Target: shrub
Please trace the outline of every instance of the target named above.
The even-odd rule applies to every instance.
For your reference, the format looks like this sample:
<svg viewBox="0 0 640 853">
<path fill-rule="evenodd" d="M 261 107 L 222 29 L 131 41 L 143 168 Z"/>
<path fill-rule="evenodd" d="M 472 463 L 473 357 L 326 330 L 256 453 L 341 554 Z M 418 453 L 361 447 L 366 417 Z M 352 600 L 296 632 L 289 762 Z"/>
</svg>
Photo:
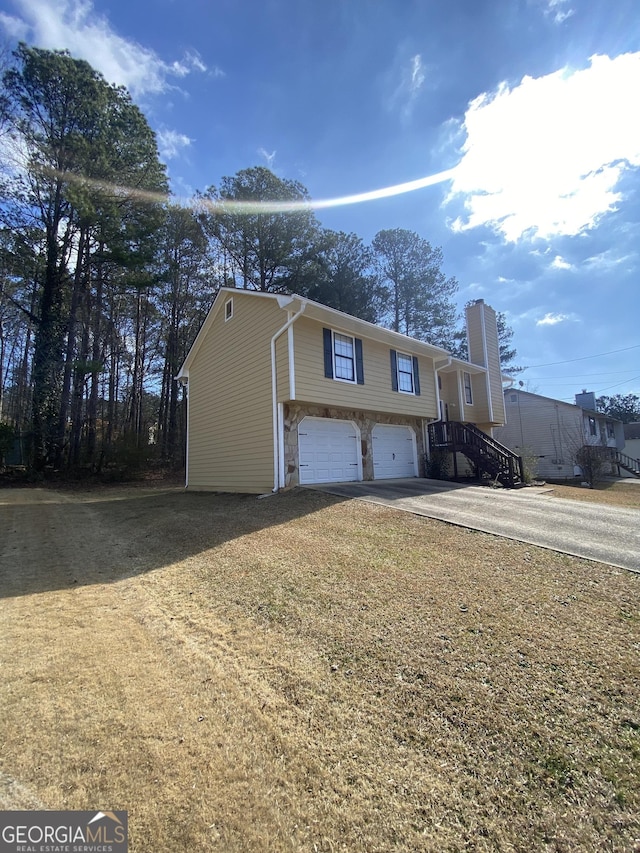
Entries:
<svg viewBox="0 0 640 853">
<path fill-rule="evenodd" d="M 584 445 L 575 453 L 575 461 L 582 471 L 582 475 L 591 488 L 602 478 L 606 463 L 601 446 Z"/>
<path fill-rule="evenodd" d="M 450 475 L 450 455 L 448 451 L 434 448 L 426 459 L 426 469 L 427 477 L 440 480 L 447 480 Z"/>
</svg>

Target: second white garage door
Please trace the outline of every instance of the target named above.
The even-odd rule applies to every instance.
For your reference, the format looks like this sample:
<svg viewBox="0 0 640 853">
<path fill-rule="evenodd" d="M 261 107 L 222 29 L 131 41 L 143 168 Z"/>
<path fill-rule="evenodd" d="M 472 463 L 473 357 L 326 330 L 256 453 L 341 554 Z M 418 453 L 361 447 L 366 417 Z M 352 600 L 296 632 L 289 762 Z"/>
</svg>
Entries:
<svg viewBox="0 0 640 853">
<path fill-rule="evenodd" d="M 408 426 L 377 424 L 372 430 L 373 449 L 374 479 L 383 479 L 413 477 L 417 476 L 417 458 L 415 437 L 413 431 Z"/>
<path fill-rule="evenodd" d="M 360 446 L 360 434 L 352 422 L 338 419 L 306 417 L 300 423 L 298 428 L 299 480 L 302 485 L 315 483 L 356 481 L 361 479 Z"/>
</svg>

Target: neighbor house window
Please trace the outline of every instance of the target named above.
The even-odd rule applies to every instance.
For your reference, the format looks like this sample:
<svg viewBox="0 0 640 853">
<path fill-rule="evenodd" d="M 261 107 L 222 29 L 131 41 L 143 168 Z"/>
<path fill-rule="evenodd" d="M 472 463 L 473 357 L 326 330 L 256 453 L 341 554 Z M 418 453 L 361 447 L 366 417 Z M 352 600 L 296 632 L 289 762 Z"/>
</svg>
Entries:
<svg viewBox="0 0 640 853">
<path fill-rule="evenodd" d="M 471 382 L 471 377 L 468 372 L 464 372 L 463 375 L 464 386 L 465 396 L 465 400 L 466 404 L 473 405 L 472 387 Z"/>
<path fill-rule="evenodd" d="M 589 432 L 590 436 L 596 436 L 597 434 L 596 423 L 596 419 L 592 417 L 589 417 L 588 420 L 589 428 Z"/>
<path fill-rule="evenodd" d="M 225 303 L 225 322 L 229 320 L 233 317 L 233 298 L 229 298 Z"/>
<path fill-rule="evenodd" d="M 613 423 L 609 422 L 607 422 L 606 426 L 607 434 L 608 438 L 612 438 L 611 439 L 615 438 L 615 432 Z"/>
<path fill-rule="evenodd" d="M 364 384 L 363 352 L 361 339 L 347 335 L 325 328 L 323 332 L 324 350 L 324 369 L 325 377 L 332 379 L 360 384 Z"/>
<path fill-rule="evenodd" d="M 418 360 L 417 357 L 398 352 L 394 350 L 390 350 L 391 368 L 391 382 L 393 391 L 416 395 L 420 395 L 420 386 Z"/>
</svg>

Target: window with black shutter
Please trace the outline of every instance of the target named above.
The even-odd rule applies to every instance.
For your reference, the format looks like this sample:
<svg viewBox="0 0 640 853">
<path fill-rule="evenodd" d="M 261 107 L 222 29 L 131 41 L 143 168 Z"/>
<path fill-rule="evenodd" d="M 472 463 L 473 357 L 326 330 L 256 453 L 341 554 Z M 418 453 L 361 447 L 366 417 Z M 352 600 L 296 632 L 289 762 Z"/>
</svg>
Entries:
<svg viewBox="0 0 640 853">
<path fill-rule="evenodd" d="M 420 395 L 420 390 L 419 367 L 417 357 L 413 356 L 390 349 L 391 378 L 392 390 L 397 392 L 416 395 Z"/>
<path fill-rule="evenodd" d="M 328 329 L 324 327 L 323 331 L 324 373 L 326 378 L 357 384 L 364 384 L 363 344 L 361 339 Z"/>
</svg>

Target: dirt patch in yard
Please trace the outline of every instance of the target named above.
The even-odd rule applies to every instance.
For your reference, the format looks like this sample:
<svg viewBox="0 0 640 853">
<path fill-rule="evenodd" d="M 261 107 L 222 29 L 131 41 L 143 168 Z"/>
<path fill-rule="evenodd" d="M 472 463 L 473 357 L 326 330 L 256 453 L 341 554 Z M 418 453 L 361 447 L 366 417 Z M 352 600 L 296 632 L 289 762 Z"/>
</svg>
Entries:
<svg viewBox="0 0 640 853">
<path fill-rule="evenodd" d="M 640 833 L 640 702 L 638 576 L 623 571 L 373 505 L 302 490 L 268 499 L 188 493 L 176 490 L 114 488 L 81 494 L 32 489 L 0 491 L 0 656 L 4 670 L 0 693 L 0 808 L 128 809 L 133 853 L 192 850 L 248 851 L 559 851 L 592 850 L 631 851 Z"/>
</svg>

